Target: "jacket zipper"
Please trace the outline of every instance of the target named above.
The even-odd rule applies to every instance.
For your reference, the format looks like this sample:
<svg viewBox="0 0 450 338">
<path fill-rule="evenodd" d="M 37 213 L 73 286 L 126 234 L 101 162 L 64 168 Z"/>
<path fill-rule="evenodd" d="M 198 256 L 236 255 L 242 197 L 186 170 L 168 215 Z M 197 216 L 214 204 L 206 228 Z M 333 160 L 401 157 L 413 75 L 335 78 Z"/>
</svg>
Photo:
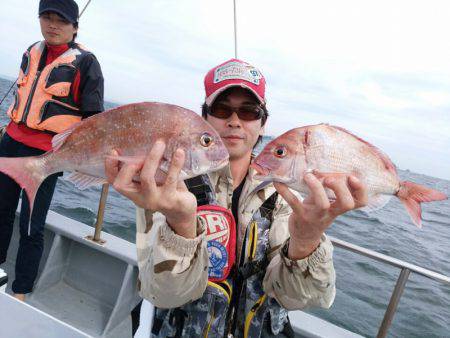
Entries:
<svg viewBox="0 0 450 338">
<path fill-rule="evenodd" d="M 31 104 L 37 85 L 41 72 L 42 71 L 38 71 L 36 74 L 30 93 L 28 97 L 27 101 L 21 121 L 22 122 L 26 124 L 27 116 L 28 118 L 29 111 Z"/>
</svg>

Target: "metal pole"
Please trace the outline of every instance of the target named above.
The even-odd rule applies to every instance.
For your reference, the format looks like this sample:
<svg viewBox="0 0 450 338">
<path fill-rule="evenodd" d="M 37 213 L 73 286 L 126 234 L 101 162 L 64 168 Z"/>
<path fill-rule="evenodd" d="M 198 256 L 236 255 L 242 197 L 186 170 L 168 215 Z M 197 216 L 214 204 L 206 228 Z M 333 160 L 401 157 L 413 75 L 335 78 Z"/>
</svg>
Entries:
<svg viewBox="0 0 450 338">
<path fill-rule="evenodd" d="M 404 289 L 410 273 L 410 270 L 404 267 L 401 271 L 395 287 L 393 292 L 388 306 L 378 333 L 376 338 L 382 338 L 386 337 L 389 328 L 391 324 Z"/>
<path fill-rule="evenodd" d="M 98 211 L 97 215 L 97 219 L 95 225 L 95 229 L 94 236 L 88 236 L 87 238 L 91 240 L 100 244 L 104 244 L 106 242 L 100 238 L 102 227 L 104 215 L 105 207 L 109 189 L 109 184 L 105 182 L 102 187 L 101 197 L 100 198 Z"/>
<path fill-rule="evenodd" d="M 237 45 L 237 17 L 236 12 L 237 14 L 236 5 L 236 0 L 233 0 L 234 18 L 234 42 L 235 56 L 236 60 L 238 58 Z"/>
</svg>

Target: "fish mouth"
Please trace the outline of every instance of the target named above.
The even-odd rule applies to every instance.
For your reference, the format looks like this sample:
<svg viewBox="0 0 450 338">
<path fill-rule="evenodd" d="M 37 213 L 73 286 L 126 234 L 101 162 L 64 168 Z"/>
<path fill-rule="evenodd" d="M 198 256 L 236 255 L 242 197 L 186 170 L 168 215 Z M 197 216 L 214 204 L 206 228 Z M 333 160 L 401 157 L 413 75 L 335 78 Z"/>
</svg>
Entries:
<svg viewBox="0 0 450 338">
<path fill-rule="evenodd" d="M 255 176 L 259 177 L 269 176 L 267 175 L 269 175 L 271 171 L 270 169 L 259 164 L 254 162 L 249 166 L 256 170 L 257 175 Z"/>
<path fill-rule="evenodd" d="M 223 168 L 227 165 L 228 165 L 229 161 L 228 156 L 226 159 L 222 159 L 218 161 L 215 162 L 215 169 L 216 167 L 218 171 L 219 170 Z"/>
</svg>

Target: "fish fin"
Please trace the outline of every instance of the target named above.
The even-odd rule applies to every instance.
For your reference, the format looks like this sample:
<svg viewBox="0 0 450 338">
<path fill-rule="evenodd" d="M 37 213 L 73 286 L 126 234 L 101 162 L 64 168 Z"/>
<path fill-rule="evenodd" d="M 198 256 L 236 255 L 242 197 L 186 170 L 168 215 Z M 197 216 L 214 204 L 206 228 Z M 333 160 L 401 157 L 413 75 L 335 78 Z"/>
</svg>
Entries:
<svg viewBox="0 0 450 338">
<path fill-rule="evenodd" d="M 137 156 L 139 155 L 134 156 L 110 155 L 106 155 L 106 159 L 107 158 L 119 161 L 125 163 L 142 165 L 145 159 L 145 156 Z"/>
<path fill-rule="evenodd" d="M 97 177 L 86 174 L 75 171 L 71 173 L 67 176 L 64 178 L 72 182 L 75 186 L 81 190 L 83 190 L 91 186 L 97 185 L 101 185 L 108 182 L 107 181 L 106 179 L 101 177 Z"/>
<path fill-rule="evenodd" d="M 12 158 L 0 157 L 0 172 L 4 173 L 14 180 L 21 188 L 25 190 L 29 202 L 30 212 L 29 211 L 28 233 L 30 233 L 30 227 L 31 217 L 37 192 L 41 184 L 49 174 L 45 169 L 42 160 L 43 156 L 37 156 L 33 157 L 26 157 Z"/>
<path fill-rule="evenodd" d="M 443 193 L 433 189 L 425 187 L 415 183 L 407 181 L 400 182 L 400 188 L 398 192 L 397 191 L 397 196 L 400 200 L 407 210 L 414 224 L 420 228 L 421 228 L 421 209 L 420 202 L 427 202 L 443 200 L 447 199 L 447 196 Z"/>
<path fill-rule="evenodd" d="M 383 207 L 388 203 L 392 196 L 388 195 L 378 194 L 379 195 L 370 196 L 368 202 L 368 204 L 364 207 L 358 209 L 368 213 L 371 212 L 375 211 L 382 208 Z"/>
<path fill-rule="evenodd" d="M 52 139 L 52 150 L 55 151 L 59 149 L 64 143 L 67 138 L 79 124 L 83 123 L 82 122 L 78 122 L 76 123 L 64 131 L 60 133 L 55 135 Z"/>
</svg>

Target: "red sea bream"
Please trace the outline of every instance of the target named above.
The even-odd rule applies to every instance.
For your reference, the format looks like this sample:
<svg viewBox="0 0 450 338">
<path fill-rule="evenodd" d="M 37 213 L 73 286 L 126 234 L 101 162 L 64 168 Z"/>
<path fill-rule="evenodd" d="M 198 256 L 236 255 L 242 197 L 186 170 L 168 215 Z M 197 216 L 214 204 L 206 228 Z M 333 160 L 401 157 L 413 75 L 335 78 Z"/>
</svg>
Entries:
<svg viewBox="0 0 450 338">
<path fill-rule="evenodd" d="M 228 162 L 228 153 L 219 135 L 207 122 L 194 112 L 178 106 L 163 103 L 145 102 L 126 105 L 98 114 L 81 121 L 64 132 L 55 136 L 52 141 L 53 149 L 41 156 L 17 158 L 0 158 L 0 171 L 12 177 L 26 192 L 32 209 L 37 190 L 44 179 L 53 173 L 64 171 L 72 172 L 67 178 L 72 181 L 81 189 L 106 182 L 104 168 L 105 157 L 115 148 L 119 154 L 118 159 L 124 162 L 143 163 L 145 157 L 156 140 L 164 140 L 167 145 L 158 177 L 168 169 L 170 160 L 176 148 L 182 148 L 186 155 L 185 163 L 181 173 L 182 179 L 193 177 L 211 171 L 218 170 Z"/>
<path fill-rule="evenodd" d="M 322 178 L 328 176 L 347 174 L 355 175 L 367 185 L 369 198 L 369 204 L 365 209 L 369 211 L 380 208 L 385 205 L 391 196 L 397 196 L 405 207 L 416 225 L 421 227 L 421 210 L 420 203 L 447 199 L 446 195 L 438 191 L 407 181 L 400 181 L 395 167 L 387 155 L 372 145 L 342 128 L 324 124 L 320 124 L 293 129 L 271 141 L 254 160 L 252 165 L 258 172 L 257 178 L 267 181 L 283 182 L 294 190 L 303 193 L 308 193 L 307 187 L 302 178 L 306 172 L 314 172 L 317 177 Z M 334 197 L 332 191 L 327 191 L 330 198 Z"/>
</svg>

